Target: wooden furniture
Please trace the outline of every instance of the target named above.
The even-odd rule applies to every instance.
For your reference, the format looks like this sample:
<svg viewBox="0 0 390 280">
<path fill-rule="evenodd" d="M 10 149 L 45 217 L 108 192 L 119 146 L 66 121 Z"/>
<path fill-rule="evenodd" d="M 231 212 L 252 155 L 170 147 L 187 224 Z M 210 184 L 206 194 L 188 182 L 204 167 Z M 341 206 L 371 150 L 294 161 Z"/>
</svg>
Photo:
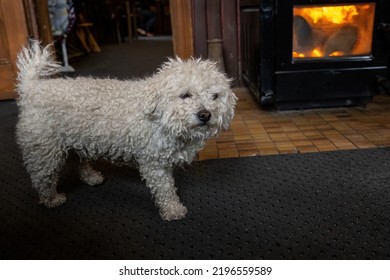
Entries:
<svg viewBox="0 0 390 280">
<path fill-rule="evenodd" d="M 132 41 L 137 39 L 137 16 L 135 6 L 135 0 L 107 0 L 105 3 L 108 7 L 112 14 L 111 17 L 115 22 L 114 26 L 115 26 L 116 39 L 118 43 L 124 42 L 124 38 L 122 38 L 122 34 L 123 20 L 125 18 L 126 23 L 125 29 L 127 29 L 128 35 L 128 40 L 131 44 Z"/>
<path fill-rule="evenodd" d="M 90 53 L 91 52 L 101 52 L 101 50 L 92 33 L 89 28 L 93 26 L 93 23 L 85 21 L 83 14 L 79 13 L 81 14 L 78 14 L 78 18 L 79 22 L 76 27 L 76 32 L 77 36 L 86 52 Z"/>
<path fill-rule="evenodd" d="M 24 15 L 23 3 L 22 0 L 15 0 L 11 1 L 7 0 L 0 0 L 0 99 L 12 99 L 16 97 L 14 89 L 17 68 L 16 67 L 16 58 L 22 47 L 26 44 L 27 38 L 27 27 Z"/>
</svg>

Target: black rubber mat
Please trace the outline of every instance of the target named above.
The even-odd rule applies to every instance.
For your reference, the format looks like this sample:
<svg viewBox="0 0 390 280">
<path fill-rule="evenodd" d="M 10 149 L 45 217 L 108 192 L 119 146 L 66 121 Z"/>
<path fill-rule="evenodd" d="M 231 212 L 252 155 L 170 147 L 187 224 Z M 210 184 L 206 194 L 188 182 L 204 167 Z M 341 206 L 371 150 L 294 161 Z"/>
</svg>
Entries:
<svg viewBox="0 0 390 280">
<path fill-rule="evenodd" d="M 37 203 L 37 196 L 31 185 L 15 142 L 14 133 L 17 111 L 13 102 L 1 102 L 0 107 L 0 259 L 390 259 L 390 148 L 374 149 L 216 160 L 198 162 L 174 172 L 181 199 L 189 211 L 185 219 L 171 222 L 162 221 L 147 189 L 141 180 L 137 170 L 100 163 L 99 167 L 107 177 L 105 184 L 97 187 L 90 187 L 81 183 L 69 168 L 65 171 L 60 182 L 61 189 L 69 194 L 67 203 L 56 209 L 47 209 Z"/>
</svg>

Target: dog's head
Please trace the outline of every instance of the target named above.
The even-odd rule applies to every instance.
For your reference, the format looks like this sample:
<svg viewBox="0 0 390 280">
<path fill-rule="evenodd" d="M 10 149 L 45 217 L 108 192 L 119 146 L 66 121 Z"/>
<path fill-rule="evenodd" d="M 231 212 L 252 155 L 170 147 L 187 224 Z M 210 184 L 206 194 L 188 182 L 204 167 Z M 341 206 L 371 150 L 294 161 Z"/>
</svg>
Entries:
<svg viewBox="0 0 390 280">
<path fill-rule="evenodd" d="M 200 138 L 204 139 L 212 136 L 216 134 L 222 129 L 227 129 L 233 117 L 236 98 L 230 87 L 230 80 L 222 73 L 218 69 L 215 63 L 208 60 L 194 59 L 190 59 L 186 61 L 178 59 L 171 59 L 162 66 L 152 78 L 153 88 L 158 90 L 151 94 L 150 102 L 146 104 L 145 110 L 150 113 L 151 117 L 159 121 L 162 126 L 175 136 L 181 137 L 189 139 L 196 138 Z"/>
</svg>

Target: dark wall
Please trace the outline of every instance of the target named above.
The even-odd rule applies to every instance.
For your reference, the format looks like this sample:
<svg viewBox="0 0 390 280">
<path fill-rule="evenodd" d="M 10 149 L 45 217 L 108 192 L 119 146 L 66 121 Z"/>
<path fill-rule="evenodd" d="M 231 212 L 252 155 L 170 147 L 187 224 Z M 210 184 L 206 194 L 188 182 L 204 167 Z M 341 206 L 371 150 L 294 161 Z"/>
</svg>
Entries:
<svg viewBox="0 0 390 280">
<path fill-rule="evenodd" d="M 194 47 L 194 56 L 199 57 L 208 58 L 208 47 L 207 40 L 216 39 L 223 39 L 223 55 L 226 72 L 228 76 L 234 78 L 233 86 L 238 86 L 240 82 L 239 63 L 240 59 L 239 50 L 239 25 L 238 4 L 239 0 L 192 0 Z"/>
</svg>

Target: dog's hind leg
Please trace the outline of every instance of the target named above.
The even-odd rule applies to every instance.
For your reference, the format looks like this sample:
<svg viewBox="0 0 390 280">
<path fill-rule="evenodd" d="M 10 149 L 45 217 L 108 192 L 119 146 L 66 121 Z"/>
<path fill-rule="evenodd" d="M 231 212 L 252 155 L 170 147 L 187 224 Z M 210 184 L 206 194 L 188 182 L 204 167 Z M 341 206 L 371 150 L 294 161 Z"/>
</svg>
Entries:
<svg viewBox="0 0 390 280">
<path fill-rule="evenodd" d="M 176 192 L 177 190 L 174 184 L 173 172 L 171 168 L 167 168 L 155 166 L 145 165 L 140 164 L 140 170 L 147 185 L 150 189 L 155 200 L 156 205 L 159 207 L 159 212 L 162 219 L 167 220 L 176 220 L 184 218 L 187 211 L 186 207 L 181 203 L 179 198 Z"/>
<path fill-rule="evenodd" d="M 91 164 L 87 161 L 83 161 L 79 166 L 79 174 L 81 181 L 91 186 L 95 186 L 103 183 L 105 179 L 101 172 L 98 171 L 93 168 Z"/>
<path fill-rule="evenodd" d="M 62 166 L 65 164 L 65 153 L 57 149 L 45 149 L 42 147 L 34 147 L 33 149 L 29 149 L 29 152 L 23 151 L 23 153 L 25 158 L 26 166 L 31 178 L 33 187 L 38 191 L 39 197 L 39 202 L 50 208 L 56 207 L 64 203 L 66 200 L 65 194 L 57 192 L 57 187 L 58 175 Z"/>
</svg>

